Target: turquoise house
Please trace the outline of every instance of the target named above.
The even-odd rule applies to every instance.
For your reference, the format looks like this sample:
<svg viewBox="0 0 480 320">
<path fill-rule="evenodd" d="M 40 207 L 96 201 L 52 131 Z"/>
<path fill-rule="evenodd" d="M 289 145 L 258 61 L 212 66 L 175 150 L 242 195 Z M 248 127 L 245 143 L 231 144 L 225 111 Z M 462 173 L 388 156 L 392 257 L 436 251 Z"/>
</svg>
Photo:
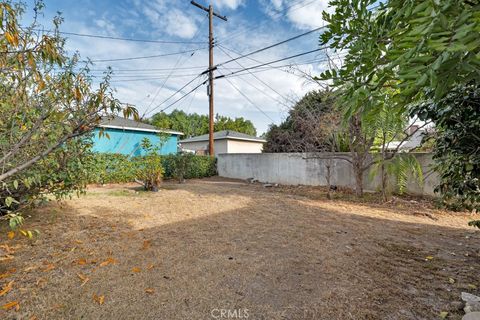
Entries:
<svg viewBox="0 0 480 320">
<path fill-rule="evenodd" d="M 111 153 L 122 154 L 132 156 L 139 156 L 145 154 L 145 150 L 142 149 L 141 145 L 144 138 L 148 139 L 153 146 L 161 146 L 159 153 L 163 155 L 177 153 L 179 136 L 184 134 L 176 131 L 159 129 L 151 125 L 120 117 L 115 117 L 106 119 L 94 130 L 93 143 L 93 151 L 101 153 Z M 102 129 L 103 131 L 103 136 L 99 136 Z"/>
</svg>

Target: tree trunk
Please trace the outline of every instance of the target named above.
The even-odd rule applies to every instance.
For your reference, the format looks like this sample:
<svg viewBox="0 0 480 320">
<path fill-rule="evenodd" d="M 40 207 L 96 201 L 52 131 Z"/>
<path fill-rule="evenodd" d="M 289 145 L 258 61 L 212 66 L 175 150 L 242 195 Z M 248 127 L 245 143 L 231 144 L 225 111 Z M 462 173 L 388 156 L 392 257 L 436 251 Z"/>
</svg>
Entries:
<svg viewBox="0 0 480 320">
<path fill-rule="evenodd" d="M 383 201 L 386 202 L 388 201 L 387 188 L 387 176 L 385 168 L 385 161 L 383 161 L 381 167 L 381 185 L 382 191 Z"/>
<path fill-rule="evenodd" d="M 355 163 L 354 164 L 353 169 L 354 167 L 355 183 L 355 193 L 357 197 L 363 197 L 363 172 L 361 164 Z"/>
<path fill-rule="evenodd" d="M 327 199 L 331 200 L 331 170 L 332 160 L 328 158 L 326 167 L 327 171 L 326 175 L 327 185 Z"/>
</svg>

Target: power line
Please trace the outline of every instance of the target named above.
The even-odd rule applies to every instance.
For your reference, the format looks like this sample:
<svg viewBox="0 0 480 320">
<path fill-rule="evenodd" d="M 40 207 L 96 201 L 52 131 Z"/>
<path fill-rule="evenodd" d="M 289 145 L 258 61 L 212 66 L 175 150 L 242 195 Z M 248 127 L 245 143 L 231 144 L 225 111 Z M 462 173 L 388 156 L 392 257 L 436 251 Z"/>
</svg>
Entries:
<svg viewBox="0 0 480 320">
<path fill-rule="evenodd" d="M 169 44 L 203 44 L 207 42 L 191 41 L 181 41 L 159 40 L 140 39 L 134 38 L 128 38 L 109 36 L 101 35 L 87 34 L 71 32 L 59 31 L 46 30 L 38 29 L 32 29 L 35 31 L 44 32 L 48 32 L 52 33 L 57 32 L 61 34 L 69 35 L 73 36 L 84 37 L 104 39 L 113 40 L 125 41 L 136 42 L 148 43 Z"/>
<path fill-rule="evenodd" d="M 249 70 L 246 71 L 250 74 L 250 75 L 256 79 L 268 88 L 274 92 L 285 100 L 288 101 L 289 99 L 284 96 L 276 90 L 273 88 L 267 83 L 254 74 Z M 221 51 L 229 57 L 233 59 L 233 57 L 229 54 L 221 47 L 219 47 Z M 268 95 L 264 91 L 254 86 L 249 82 L 247 82 L 247 83 L 263 93 L 263 94 Z M 287 106 L 283 101 L 281 103 L 278 99 L 274 98 L 272 98 L 269 94 L 268 96 L 278 102 Z M 235 61 L 241 68 L 246 68 L 237 61 Z"/>
<path fill-rule="evenodd" d="M 286 60 L 288 60 L 297 57 L 317 52 L 324 49 L 323 47 L 301 53 L 284 58 L 275 60 L 270 62 L 264 63 L 257 65 L 249 67 L 236 71 L 232 72 L 232 73 L 215 77 L 216 79 L 226 77 L 245 71 L 250 70 L 267 65 L 268 65 Z"/>
<path fill-rule="evenodd" d="M 173 68 L 176 70 L 184 70 L 203 69 L 203 70 L 208 67 L 206 66 L 193 66 L 189 67 L 178 67 L 162 68 L 134 69 L 112 69 L 113 72 L 130 72 L 147 71 L 151 72 L 160 71 L 169 71 Z M 105 72 L 105 70 L 103 69 L 90 69 L 90 71 L 97 72 Z"/>
<path fill-rule="evenodd" d="M 134 57 L 121 58 L 107 59 L 101 59 L 91 60 L 89 61 L 93 63 L 100 62 L 106 62 L 125 61 L 136 60 L 145 59 L 156 58 L 161 57 L 178 55 L 188 53 L 193 53 L 199 50 L 206 49 L 204 48 L 198 48 L 196 49 L 188 50 L 163 54 L 146 56 Z"/>
<path fill-rule="evenodd" d="M 276 122 L 267 114 L 259 107 L 246 95 L 236 86 L 233 83 L 233 82 L 229 80 L 231 79 L 225 78 L 236 91 L 237 91 L 248 101 L 257 109 L 268 118 L 273 122 Z"/>
<path fill-rule="evenodd" d="M 196 80 L 202 76 L 202 74 L 198 74 L 197 76 L 192 79 L 184 85 L 179 89 L 177 90 L 167 98 L 151 110 L 150 109 L 149 113 L 161 107 L 162 105 L 173 97 L 184 89 Z M 203 83 L 198 86 L 196 87 L 198 87 L 203 84 Z"/>
<path fill-rule="evenodd" d="M 262 48 L 246 54 L 244 54 L 236 58 L 220 63 L 215 66 L 216 67 L 244 58 L 264 51 L 278 46 L 297 39 L 325 28 L 326 27 L 319 27 L 317 28 L 316 28 L 306 32 L 287 39 Z"/>
<path fill-rule="evenodd" d="M 206 83 L 206 81 L 203 82 L 196 86 L 191 90 L 182 96 L 178 99 L 173 102 L 166 107 L 161 110 L 160 112 L 163 112 L 171 107 L 188 96 L 189 95 L 194 92 L 200 87 Z M 152 111 L 154 110 L 153 108 Z"/>
<path fill-rule="evenodd" d="M 175 71 L 176 67 L 178 67 L 182 57 L 183 56 L 179 56 L 175 64 L 171 69 L 169 72 L 168 77 L 164 80 L 162 84 L 157 90 L 153 98 L 148 106 L 146 112 L 145 110 L 145 114 L 151 107 L 154 103 L 162 89 L 165 87 L 166 83 L 170 77 L 171 77 L 173 72 Z M 202 21 L 201 20 L 200 26 L 192 38 L 196 38 L 199 33 L 202 26 L 207 17 L 206 15 Z M 194 51 L 189 57 L 187 57 L 180 66 L 187 62 L 195 53 Z"/>
<path fill-rule="evenodd" d="M 292 11 L 294 11 L 304 7 L 318 0 L 313 0 L 305 4 L 303 4 L 303 3 L 307 1 L 308 0 L 299 0 L 301 1 L 294 2 L 290 5 L 286 7 L 281 11 L 276 13 L 276 16 L 272 16 L 269 18 L 276 19 L 277 19 L 287 14 L 289 9 L 290 9 L 297 5 L 302 4 L 304 5 L 302 5 L 298 7 L 291 10 Z M 226 41 L 226 42 L 230 42 L 231 40 L 248 31 L 255 29 L 257 29 L 267 23 L 267 21 L 265 21 L 259 26 L 253 26 L 236 32 L 230 35 L 226 35 L 229 37 Z M 219 42 L 225 42 L 224 40 L 219 40 Z"/>
</svg>

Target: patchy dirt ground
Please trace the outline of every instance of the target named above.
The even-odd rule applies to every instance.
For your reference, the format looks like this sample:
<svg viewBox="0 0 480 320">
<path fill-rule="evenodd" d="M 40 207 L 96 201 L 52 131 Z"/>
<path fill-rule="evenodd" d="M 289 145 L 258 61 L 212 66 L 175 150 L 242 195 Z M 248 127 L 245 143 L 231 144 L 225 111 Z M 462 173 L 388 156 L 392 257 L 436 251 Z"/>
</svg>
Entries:
<svg viewBox="0 0 480 320">
<path fill-rule="evenodd" d="M 400 204 L 364 204 L 341 200 L 328 201 L 314 188 L 267 188 L 219 178 L 186 182 L 186 184 L 166 183 L 159 193 L 138 192 L 134 185 L 92 187 L 86 196 L 34 211 L 25 228 L 41 230 L 40 238 L 33 241 L 17 236 L 9 241 L 6 227 L 1 228 L 1 254 L 9 254 L 14 258 L 0 262 L 0 283 L 7 292 L 0 292 L 0 306 L 12 302 L 10 310 L 0 310 L 0 318 L 7 319 L 228 319 L 281 319 L 437 319 L 442 311 L 448 312 L 448 319 L 460 319 L 462 314 L 459 295 L 462 290 L 479 295 L 480 277 L 480 233 L 466 225 L 471 217 L 436 211 L 420 202 L 404 201 Z"/>
</svg>

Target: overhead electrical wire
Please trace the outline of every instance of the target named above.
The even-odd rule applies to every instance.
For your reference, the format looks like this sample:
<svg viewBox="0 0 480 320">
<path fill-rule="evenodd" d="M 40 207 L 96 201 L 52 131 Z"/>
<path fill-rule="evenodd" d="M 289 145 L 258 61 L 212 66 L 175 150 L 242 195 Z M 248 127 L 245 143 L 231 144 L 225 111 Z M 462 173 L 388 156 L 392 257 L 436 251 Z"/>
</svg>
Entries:
<svg viewBox="0 0 480 320">
<path fill-rule="evenodd" d="M 275 16 L 271 16 L 271 18 L 276 19 L 286 15 L 289 11 L 289 9 L 293 8 L 290 12 L 295 11 L 308 5 L 318 0 L 314 0 L 310 1 L 309 2 L 305 4 L 306 0 L 299 0 L 301 1 L 294 2 L 290 5 L 286 7 L 281 11 L 277 12 Z M 229 37 L 226 40 L 220 39 L 216 42 L 229 42 L 233 39 L 248 31 L 255 29 L 257 29 L 267 23 L 265 20 L 260 26 L 252 26 L 246 29 L 241 30 L 236 32 L 232 34 L 226 35 Z M 294 9 L 296 5 L 302 5 Z"/>
<path fill-rule="evenodd" d="M 256 79 L 261 83 L 274 92 L 286 101 L 287 101 L 291 100 L 289 99 L 272 87 L 267 83 L 254 74 L 249 70 L 247 70 L 248 74 L 255 78 Z M 262 90 L 254 86 L 249 82 L 245 81 L 251 86 L 252 86 L 266 95 L 278 102 L 287 106 L 285 102 L 279 100 L 268 95 Z M 221 47 L 218 48 L 226 55 L 231 58 L 233 58 L 232 56 Z M 234 61 L 242 68 L 246 68 L 242 65 L 237 61 Z M 229 70 L 228 67 L 227 70 Z"/>
<path fill-rule="evenodd" d="M 110 40 L 126 41 L 135 42 L 149 43 L 168 44 L 204 44 L 207 42 L 193 41 L 184 41 L 162 40 L 155 40 L 145 39 L 129 38 L 110 36 L 102 35 L 88 34 L 72 32 L 60 31 L 47 30 L 39 29 L 32 29 L 35 31 L 44 32 L 48 32 L 52 33 L 56 32 L 67 35 L 82 37 L 96 38 Z"/>
<path fill-rule="evenodd" d="M 238 92 L 249 102 L 258 110 L 269 119 L 273 122 L 276 122 L 266 113 L 257 105 L 233 83 L 230 79 L 226 78 L 225 78 L 236 91 Z"/>
<path fill-rule="evenodd" d="M 132 57 L 121 58 L 105 59 L 96 59 L 88 60 L 93 63 L 104 62 L 128 61 L 135 60 L 146 59 L 162 57 L 169 56 L 179 55 L 187 53 L 193 53 L 200 50 L 205 49 L 207 48 L 203 47 L 199 48 L 177 52 L 168 53 L 155 55 L 146 56 Z"/>
<path fill-rule="evenodd" d="M 273 44 L 266 47 L 261 48 L 246 54 L 244 54 L 236 58 L 225 61 L 218 64 L 214 66 L 214 68 L 219 66 L 239 60 L 250 56 L 270 49 L 289 42 L 297 39 L 325 28 L 326 27 L 320 27 L 313 29 L 303 33 L 287 39 Z"/>
<path fill-rule="evenodd" d="M 168 107 L 163 108 L 160 112 L 163 112 L 171 107 L 188 96 L 189 95 L 194 92 L 200 87 L 206 83 L 206 80 L 204 81 L 193 88 L 193 89 L 186 93 L 182 96 L 167 106 Z"/>
<path fill-rule="evenodd" d="M 161 86 L 157 89 L 155 94 L 153 98 L 144 113 L 145 115 L 154 103 L 162 89 L 165 87 L 166 83 L 173 73 L 178 66 L 181 66 L 189 60 L 195 53 L 194 51 L 193 53 L 184 60 L 181 65 L 179 65 L 181 60 L 182 56 L 179 56 L 175 64 L 171 69 L 167 77 L 163 82 Z M 196 38 L 200 31 L 203 24 L 207 17 L 206 15 L 203 20 L 200 22 L 200 26 L 197 30 L 192 38 Z"/>
<path fill-rule="evenodd" d="M 178 89 L 172 94 L 155 107 L 148 112 L 149 113 L 159 108 L 168 101 L 187 87 L 192 83 L 199 78 L 203 76 L 203 74 L 198 74 L 198 75 L 189 81 L 184 85 L 180 88 Z M 204 81 L 203 83 L 197 86 L 196 88 L 197 88 L 205 83 Z M 161 113 L 163 110 L 162 108 L 162 110 Z"/>
<path fill-rule="evenodd" d="M 255 69 L 259 67 L 260 67 L 287 60 L 297 57 L 317 52 L 324 49 L 325 48 L 319 48 L 312 50 L 294 55 L 284 58 L 279 59 L 265 63 L 264 63 L 258 65 L 247 67 L 237 71 L 232 72 L 229 74 L 218 76 L 217 76 L 213 79 L 217 79 L 229 76 L 245 71 Z"/>
</svg>

